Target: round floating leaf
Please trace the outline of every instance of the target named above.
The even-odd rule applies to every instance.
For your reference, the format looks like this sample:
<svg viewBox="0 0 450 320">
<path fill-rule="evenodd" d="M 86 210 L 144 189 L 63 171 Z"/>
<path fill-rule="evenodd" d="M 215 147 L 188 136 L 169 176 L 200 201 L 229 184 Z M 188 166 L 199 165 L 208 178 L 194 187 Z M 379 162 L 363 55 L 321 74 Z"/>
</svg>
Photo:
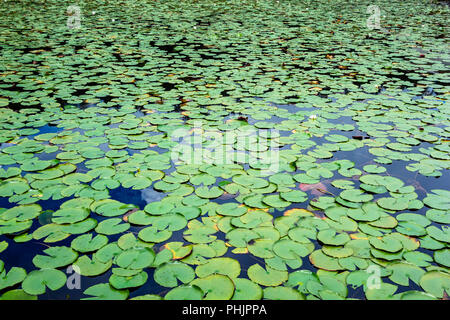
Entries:
<svg viewBox="0 0 450 320">
<path fill-rule="evenodd" d="M 430 294 L 424 292 L 418 291 L 407 291 L 402 293 L 401 292 L 400 300 L 435 300 L 438 299 L 434 296 Z"/>
<path fill-rule="evenodd" d="M 291 287 L 297 288 L 301 293 L 306 293 L 308 292 L 306 286 L 309 281 L 319 282 L 318 281 L 317 275 L 309 270 L 299 270 L 291 273 L 289 275 L 288 281 L 286 282 L 286 286 Z"/>
<path fill-rule="evenodd" d="M 372 203 L 366 203 L 360 208 L 352 208 L 348 209 L 347 214 L 349 217 L 357 221 L 361 221 L 368 222 L 374 221 L 380 218 L 380 217 L 383 212 L 376 204 Z"/>
<path fill-rule="evenodd" d="M 433 260 L 432 257 L 427 254 L 421 252 L 415 251 L 409 251 L 411 252 L 406 252 L 403 254 L 403 258 L 404 258 L 409 262 L 417 266 L 422 267 L 428 267 Z"/>
<path fill-rule="evenodd" d="M 42 209 L 40 205 L 35 204 L 32 204 L 28 205 L 22 205 L 11 208 L 7 210 L 0 214 L 0 219 L 5 220 L 17 219 L 17 221 L 23 221 L 30 220 L 35 218 L 40 214 Z"/>
<path fill-rule="evenodd" d="M 217 213 L 224 216 L 231 216 L 235 217 L 237 216 L 241 216 L 247 212 L 247 208 L 236 203 L 227 203 L 220 205 L 216 210 Z"/>
<path fill-rule="evenodd" d="M 340 247 L 330 246 L 323 246 L 322 249 L 323 252 L 327 255 L 331 257 L 338 258 L 345 258 L 350 256 L 354 253 L 353 249 L 349 248 Z"/>
<path fill-rule="evenodd" d="M 66 266 L 73 262 L 77 259 L 78 255 L 75 251 L 68 247 L 60 246 L 58 247 L 52 247 L 47 249 L 43 251 L 46 255 L 36 255 L 32 260 L 34 265 L 39 268 L 44 269 L 54 269 Z"/>
<path fill-rule="evenodd" d="M 152 221 L 152 225 L 158 229 L 158 230 L 162 230 L 166 229 L 170 231 L 177 231 L 182 229 L 187 225 L 187 221 L 182 214 L 170 213 L 160 216 L 153 217 Z"/>
<path fill-rule="evenodd" d="M 435 226 L 430 226 L 426 228 L 427 233 L 434 239 L 438 241 L 449 243 L 450 243 L 450 227 L 444 226 L 440 229 Z"/>
<path fill-rule="evenodd" d="M 154 221 L 153 217 L 142 210 L 139 210 L 134 212 L 129 215 L 127 221 L 132 224 L 139 225 L 149 225 Z"/>
<path fill-rule="evenodd" d="M 102 274 L 111 268 L 112 264 L 112 260 L 106 263 L 101 263 L 103 262 L 98 261 L 94 258 L 91 260 L 88 256 L 84 255 L 84 256 L 79 257 L 76 262 L 73 263 L 73 266 L 78 268 L 79 269 L 74 268 L 75 271 L 79 272 L 80 275 L 85 276 L 96 276 Z"/>
<path fill-rule="evenodd" d="M 450 211 L 431 209 L 429 209 L 426 214 L 426 217 L 431 220 L 438 223 L 445 224 L 450 224 Z"/>
<path fill-rule="evenodd" d="M 247 279 L 241 278 L 234 278 L 233 281 L 235 285 L 235 291 L 233 295 L 232 300 L 259 300 L 261 299 L 263 295 L 263 291 L 259 285 Z"/>
<path fill-rule="evenodd" d="M 277 286 L 281 284 L 286 281 L 287 281 L 288 277 L 288 271 L 281 271 L 273 269 L 269 267 L 265 269 L 258 264 L 253 264 L 255 265 L 250 266 L 247 272 L 249 278 L 254 282 L 261 285 L 268 286 Z"/>
<path fill-rule="evenodd" d="M 191 253 L 193 249 L 192 245 L 190 245 L 184 246 L 183 242 L 171 242 L 169 243 L 165 243 L 164 248 L 168 250 L 172 253 L 172 259 L 175 260 L 183 259 Z"/>
<path fill-rule="evenodd" d="M 348 189 L 346 190 L 345 190 L 340 193 L 340 197 L 345 200 L 352 202 L 367 202 L 373 199 L 373 196 L 369 194 L 364 194 L 363 190 L 353 189 Z"/>
<path fill-rule="evenodd" d="M 123 250 L 116 244 L 118 243 L 110 243 L 100 249 L 96 252 L 94 253 L 93 257 L 98 261 L 105 263 L 119 255 Z"/>
<path fill-rule="evenodd" d="M 191 220 L 197 218 L 201 213 L 201 209 L 197 207 L 183 206 L 181 207 L 177 207 L 172 211 L 175 213 L 177 213 L 183 215 L 187 220 Z M 218 214 L 220 206 L 217 210 Z"/>
<path fill-rule="evenodd" d="M 139 287 L 146 283 L 148 276 L 148 274 L 144 271 L 132 276 L 126 276 L 128 277 L 121 276 L 114 274 L 109 278 L 109 282 L 111 286 L 118 290 L 123 289 Z"/>
<path fill-rule="evenodd" d="M 335 179 L 332 183 L 333 186 L 340 189 L 354 189 L 354 182 L 350 180 L 338 179 L 336 181 Z"/>
<path fill-rule="evenodd" d="M 74 239 L 71 244 L 71 247 L 75 250 L 82 253 L 97 251 L 108 243 L 108 239 L 106 236 L 102 235 L 98 235 L 93 238 L 92 239 L 92 234 L 84 234 Z"/>
<path fill-rule="evenodd" d="M 427 292 L 438 298 L 442 298 L 445 291 L 448 296 L 450 293 L 450 274 L 439 271 L 430 271 L 423 275 L 420 280 L 420 286 Z"/>
<path fill-rule="evenodd" d="M 140 247 L 134 247 L 136 248 L 131 248 L 119 254 L 116 259 L 116 264 L 122 268 L 135 269 L 139 270 L 147 267 L 151 265 L 155 258 L 155 254 L 152 249 L 148 248 Z"/>
<path fill-rule="evenodd" d="M 198 286 L 206 295 L 203 300 L 229 300 L 233 296 L 235 288 L 234 284 L 231 279 L 226 276 L 222 275 L 211 275 L 204 278 L 198 278 L 189 283 L 194 286 Z"/>
<path fill-rule="evenodd" d="M 130 224 L 128 223 L 121 223 L 123 219 L 117 218 L 109 218 L 111 219 L 104 220 L 98 224 L 95 230 L 98 233 L 106 235 L 111 235 L 120 233 L 124 232 L 130 228 Z"/>
<path fill-rule="evenodd" d="M 66 232 L 63 231 L 62 226 L 55 224 L 47 224 L 43 226 L 42 226 L 34 231 L 33 234 L 33 238 L 37 240 L 44 238 L 47 238 L 43 241 L 45 242 L 56 242 L 64 239 L 70 236 L 70 234 Z"/>
<path fill-rule="evenodd" d="M 375 286 L 372 288 L 365 289 L 366 298 L 369 300 L 385 300 L 392 299 L 392 298 L 398 287 L 394 285 L 387 283 L 385 283 L 381 282 L 379 286 Z"/>
<path fill-rule="evenodd" d="M 434 260 L 439 264 L 448 268 L 450 268 L 450 249 L 446 248 L 448 249 L 443 249 L 435 251 L 434 254 Z"/>
<path fill-rule="evenodd" d="M 148 227 L 141 230 L 138 234 L 139 239 L 140 239 L 146 242 L 150 242 L 159 243 L 165 241 L 171 237 L 172 236 L 172 232 L 168 230 L 158 230 L 156 227 L 152 226 L 153 227 Z"/>
<path fill-rule="evenodd" d="M 80 155 L 85 158 L 88 159 L 96 159 L 104 157 L 104 153 L 101 149 L 94 147 L 86 147 L 79 150 Z"/>
<path fill-rule="evenodd" d="M 153 202 L 148 204 L 144 207 L 144 211 L 152 215 L 162 215 L 167 213 L 171 211 L 174 207 L 174 205 L 170 203 L 166 202 Z"/>
<path fill-rule="evenodd" d="M 317 235 L 317 239 L 325 244 L 330 245 L 334 245 L 336 246 L 343 245 L 349 241 L 350 241 L 350 236 L 346 233 L 337 233 L 336 230 L 330 228 L 330 229 L 321 230 Z"/>
<path fill-rule="evenodd" d="M 200 198 L 204 198 L 211 199 L 216 198 L 222 195 L 224 191 L 218 187 L 214 186 L 210 188 L 209 188 L 206 186 L 200 186 L 202 187 L 197 187 L 195 190 L 196 195 L 200 197 Z"/>
<path fill-rule="evenodd" d="M 283 208 L 288 206 L 292 203 L 282 199 L 279 195 L 267 195 L 269 196 L 265 196 L 262 200 L 264 203 L 272 207 L 279 208 Z"/>
<path fill-rule="evenodd" d="M 327 255 L 321 250 L 316 250 L 309 255 L 309 259 L 314 266 L 320 269 L 322 269 L 332 271 L 343 270 L 344 268 L 339 264 L 339 260 L 335 258 L 331 257 Z"/>
<path fill-rule="evenodd" d="M 187 285 L 183 285 L 175 288 L 171 290 L 165 295 L 164 299 L 167 300 L 202 300 L 202 299 L 204 295 L 203 291 L 198 287 L 196 286 Z"/>
<path fill-rule="evenodd" d="M 270 239 L 256 239 L 255 241 L 251 241 L 251 242 L 252 243 L 247 246 L 249 252 L 255 256 L 262 258 L 270 258 L 274 257 L 274 253 L 272 250 L 272 246 L 273 248 L 274 241 Z"/>
<path fill-rule="evenodd" d="M 140 246 L 140 244 L 137 240 L 133 233 L 129 232 L 131 233 L 126 233 L 121 236 L 118 240 L 117 243 L 119 247 L 123 250 L 125 250 L 133 248 L 137 246 Z"/>
<path fill-rule="evenodd" d="M 126 300 L 129 294 L 128 290 L 118 290 L 114 288 L 109 284 L 105 283 L 101 283 L 90 287 L 83 292 L 84 294 L 90 296 L 94 296 L 89 298 L 84 298 L 81 300 Z"/>
<path fill-rule="evenodd" d="M 149 179 L 144 177 L 133 177 L 122 182 L 123 187 L 126 188 L 131 188 L 134 190 L 140 190 L 148 188 L 152 183 L 152 180 Z"/>
<path fill-rule="evenodd" d="M 369 240 L 370 244 L 377 249 L 393 253 L 400 251 L 403 248 L 403 244 L 397 239 L 388 234 L 383 237 L 370 237 Z"/>
<path fill-rule="evenodd" d="M 58 290 L 66 284 L 66 275 L 62 271 L 54 269 L 42 269 L 40 270 L 35 270 L 30 272 L 22 283 L 22 287 L 24 291 L 28 294 L 33 295 L 37 295 L 44 294 L 47 288 L 53 291 Z"/>
<path fill-rule="evenodd" d="M 162 300 L 162 297 L 158 295 L 152 294 L 148 294 L 140 296 L 139 296 L 129 299 L 132 300 Z"/>
<path fill-rule="evenodd" d="M 243 202 L 248 206 L 250 207 L 263 209 L 268 207 L 262 202 L 263 200 L 263 196 L 259 194 L 257 195 L 251 195 L 245 198 Z M 283 202 L 284 204 L 284 201 Z"/>
<path fill-rule="evenodd" d="M 193 269 L 189 266 L 183 263 L 177 262 L 170 262 L 172 263 L 167 263 L 160 266 L 155 270 L 154 277 L 155 281 L 159 284 L 166 287 L 175 287 L 178 285 L 178 281 L 181 281 L 183 283 L 189 283 L 195 278 L 195 274 Z"/>
<path fill-rule="evenodd" d="M 298 190 L 293 190 L 291 191 L 285 192 L 281 192 L 280 195 L 281 198 L 289 202 L 299 202 L 297 203 L 303 202 L 307 200 L 307 195 L 305 192 Z"/>
<path fill-rule="evenodd" d="M 13 267 L 8 271 L 10 272 L 6 272 L 6 270 L 0 271 L 0 290 L 2 290 L 5 288 L 13 286 L 21 282 L 25 279 L 26 275 L 26 271 L 23 268 Z"/>
<path fill-rule="evenodd" d="M 198 277 L 203 278 L 212 274 L 222 274 L 227 276 L 232 279 L 238 277 L 241 271 L 240 265 L 238 261 L 234 259 L 224 257 L 226 258 L 215 258 L 209 259 L 206 263 L 199 266 L 195 269 L 195 273 L 196 273 Z"/>
<path fill-rule="evenodd" d="M 288 287 L 284 287 L 280 286 L 281 287 L 269 287 L 264 289 L 264 299 L 273 300 L 305 300 L 305 299 L 304 295 L 300 293 L 300 292 L 292 288 Z"/>
<path fill-rule="evenodd" d="M 416 223 L 407 221 L 400 221 L 396 229 L 399 232 L 405 235 L 412 236 L 422 236 L 427 234 L 427 233 L 424 227 Z"/>
<path fill-rule="evenodd" d="M 450 208 L 450 191 L 437 189 L 431 190 L 432 193 L 427 195 L 423 200 L 424 203 L 428 206 L 435 209 L 444 210 L 449 210 Z"/>
<path fill-rule="evenodd" d="M 113 217 L 125 214 L 128 211 L 136 208 L 136 206 L 132 205 L 127 205 L 115 200 L 109 199 L 104 199 L 106 200 L 102 200 L 95 202 L 91 205 L 91 209 L 97 213 L 97 214 L 108 217 Z"/>
<path fill-rule="evenodd" d="M 9 245 L 6 241 L 2 241 L 1 243 L 0 241 L 0 252 L 1 252 L 7 249 L 8 245 Z M 0 273 L 2 269 L 0 267 Z"/>
<path fill-rule="evenodd" d="M 254 231 L 242 228 L 237 228 L 232 230 L 226 234 L 226 239 L 228 239 L 230 244 L 236 247 L 247 247 L 249 241 L 260 238 L 259 237 L 259 235 Z"/>
<path fill-rule="evenodd" d="M 388 278 L 395 283 L 405 286 L 409 286 L 409 280 L 412 280 L 414 283 L 419 284 L 419 281 L 426 272 L 419 267 L 409 263 L 405 263 L 401 262 L 402 263 L 394 263 L 387 266 L 387 269 L 392 271 L 392 273 Z"/>
<path fill-rule="evenodd" d="M 56 211 L 52 214 L 52 222 L 60 224 L 73 223 L 77 222 L 82 221 L 87 218 L 90 214 L 90 210 L 83 208 L 63 208 Z"/>
<path fill-rule="evenodd" d="M 299 243 L 290 239 L 282 239 L 278 241 L 273 245 L 273 250 L 275 254 L 284 259 L 298 259 L 298 257 L 304 257 L 313 251 L 314 247 L 312 243 Z"/>
<path fill-rule="evenodd" d="M 27 300 L 37 300 L 37 296 L 27 294 L 24 290 L 20 289 L 14 289 L 16 290 L 12 290 L 5 292 L 1 297 L 0 295 L 0 300 L 22 300 L 20 301 Z"/>
<path fill-rule="evenodd" d="M 381 207 L 385 209 L 390 210 L 399 211 L 407 209 L 409 204 L 409 200 L 405 198 L 381 198 L 377 200 L 377 204 Z"/>
<path fill-rule="evenodd" d="M 28 185 L 27 180 L 20 178 L 10 178 L 12 179 L 3 180 L 0 184 L 0 194 L 4 197 L 9 197 L 15 194 L 22 194 L 26 192 L 30 189 L 30 186 Z"/>
<path fill-rule="evenodd" d="M 34 171 L 40 171 L 56 165 L 60 162 L 56 159 L 52 160 L 41 160 L 33 158 L 33 159 L 28 160 L 24 161 L 20 167 L 22 170 L 31 172 Z"/>
</svg>

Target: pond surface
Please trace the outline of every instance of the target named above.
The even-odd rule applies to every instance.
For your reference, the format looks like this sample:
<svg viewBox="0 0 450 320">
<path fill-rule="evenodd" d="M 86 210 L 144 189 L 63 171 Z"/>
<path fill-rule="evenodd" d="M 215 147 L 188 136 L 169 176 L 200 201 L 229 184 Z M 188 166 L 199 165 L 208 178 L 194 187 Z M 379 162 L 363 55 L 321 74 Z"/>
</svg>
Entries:
<svg viewBox="0 0 450 320">
<path fill-rule="evenodd" d="M 1 8 L 0 62 L 0 299 L 310 299 L 448 299 L 450 288 L 450 146 L 448 66 L 450 61 L 448 37 L 449 6 L 439 1 L 378 1 L 375 7 L 371 1 L 213 1 L 119 1 L 111 4 L 93 0 L 78 6 L 70 1 L 4 1 Z"/>
</svg>

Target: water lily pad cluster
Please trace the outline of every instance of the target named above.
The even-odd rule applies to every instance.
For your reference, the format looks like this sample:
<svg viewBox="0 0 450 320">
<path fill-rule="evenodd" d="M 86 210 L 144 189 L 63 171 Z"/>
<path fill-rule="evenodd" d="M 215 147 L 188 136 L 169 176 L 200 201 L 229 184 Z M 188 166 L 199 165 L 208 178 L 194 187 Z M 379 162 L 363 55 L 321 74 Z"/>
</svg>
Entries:
<svg viewBox="0 0 450 320">
<path fill-rule="evenodd" d="M 0 9 L 6 27 L 0 30 L 2 46 L 0 72 L 0 300 L 62 298 L 72 294 L 68 286 L 78 274 L 82 299 L 142 300 L 153 299 L 285 299 L 447 299 L 450 292 L 450 194 L 449 187 L 450 133 L 445 23 L 450 17 L 450 8 L 435 1 L 378 1 L 383 12 L 380 29 L 371 29 L 366 26 L 368 1 L 232 1 L 123 1 L 105 4 L 99 0 L 81 4 L 81 28 L 69 28 L 66 22 L 69 0 L 44 2 L 6 1 Z M 266 160 L 276 148 L 276 170 Z"/>
</svg>

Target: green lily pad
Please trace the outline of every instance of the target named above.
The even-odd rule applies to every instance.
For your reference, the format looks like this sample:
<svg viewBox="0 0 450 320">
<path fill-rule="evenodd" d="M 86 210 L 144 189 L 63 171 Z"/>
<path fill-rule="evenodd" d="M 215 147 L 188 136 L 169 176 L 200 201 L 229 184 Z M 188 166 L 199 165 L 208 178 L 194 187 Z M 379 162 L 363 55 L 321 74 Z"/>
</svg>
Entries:
<svg viewBox="0 0 450 320">
<path fill-rule="evenodd" d="M 169 262 L 171 263 L 166 263 L 158 267 L 155 271 L 154 278 L 157 283 L 163 286 L 168 287 L 176 287 L 179 281 L 186 284 L 192 281 L 195 277 L 194 271 L 191 267 L 186 264 L 179 262 Z"/>
<path fill-rule="evenodd" d="M 263 291 L 259 285 L 247 279 L 243 278 L 235 278 L 233 280 L 235 287 L 235 291 L 232 297 L 232 300 L 257 300 L 262 299 L 263 295 Z"/>
<path fill-rule="evenodd" d="M 434 260 L 439 264 L 448 268 L 450 268 L 450 249 L 442 249 L 434 252 Z"/>
<path fill-rule="evenodd" d="M 24 291 L 28 294 L 33 295 L 38 295 L 46 293 L 46 287 L 53 291 L 58 290 L 66 284 L 66 275 L 62 271 L 54 269 L 42 269 L 40 270 L 35 270 L 30 272 L 22 283 L 22 287 Z"/>
<path fill-rule="evenodd" d="M 342 270 L 344 269 L 340 264 L 338 259 L 331 257 L 327 255 L 321 250 L 316 250 L 309 255 L 309 259 L 313 265 L 317 267 L 318 268 L 331 271 Z"/>
<path fill-rule="evenodd" d="M 97 251 L 108 243 L 108 239 L 106 236 L 102 235 L 98 235 L 93 238 L 92 239 L 92 234 L 84 234 L 74 239 L 71 244 L 72 249 L 82 253 Z"/>
<path fill-rule="evenodd" d="M 198 266 L 195 270 L 195 272 L 199 278 L 203 278 L 208 276 L 212 274 L 222 274 L 227 276 L 232 279 L 238 277 L 241 271 L 241 267 L 238 261 L 231 258 L 222 257 L 224 258 L 214 258 L 210 259 L 205 263 Z"/>
<path fill-rule="evenodd" d="M 438 298 L 442 298 L 445 291 L 448 296 L 450 293 L 450 274 L 438 271 L 431 271 L 426 273 L 421 277 L 420 282 L 420 286 L 427 292 Z"/>
<path fill-rule="evenodd" d="M 78 272 L 79 270 L 79 274 L 83 276 L 97 276 L 104 273 L 105 272 L 111 268 L 112 264 L 112 260 L 106 263 L 101 263 L 103 262 L 98 261 L 94 258 L 91 260 L 88 256 L 84 255 L 85 256 L 80 256 L 73 264 L 73 266 L 79 268 L 77 269 L 73 268 Z"/>
<path fill-rule="evenodd" d="M 367 202 L 371 200 L 372 200 L 373 196 L 369 194 L 364 194 L 363 190 L 353 189 L 349 189 L 345 190 L 340 193 L 340 197 L 345 200 L 353 202 Z"/>
<path fill-rule="evenodd" d="M 44 269 L 54 269 L 66 266 L 70 264 L 76 260 L 79 255 L 69 247 L 59 246 L 61 247 L 51 247 L 43 251 L 47 255 L 36 255 L 32 260 L 34 265 L 39 268 Z"/>
<path fill-rule="evenodd" d="M 0 290 L 2 290 L 5 288 L 13 286 L 23 281 L 26 277 L 26 272 L 23 268 L 13 267 L 8 271 L 10 272 L 6 272 L 6 270 L 3 270 L 3 272 L 0 272 Z"/>
<path fill-rule="evenodd" d="M 288 273 L 285 271 L 281 271 L 273 269 L 269 267 L 265 269 L 258 264 L 253 264 L 255 265 L 250 266 L 247 272 L 249 278 L 254 282 L 261 285 L 268 286 L 277 286 L 283 283 L 283 282 L 287 281 L 288 277 Z"/>
<path fill-rule="evenodd" d="M 419 281 L 425 273 L 425 271 L 419 267 L 412 264 L 401 262 L 403 263 L 395 263 L 387 265 L 387 269 L 393 271 L 389 278 L 391 280 L 395 283 L 401 285 L 405 286 L 409 286 L 409 280 L 413 281 L 414 283 L 419 284 Z"/>
<path fill-rule="evenodd" d="M 211 275 L 204 278 L 198 278 L 189 283 L 194 286 L 197 286 L 205 293 L 204 300 L 229 300 L 233 296 L 235 288 L 233 281 L 225 275 Z"/>
<path fill-rule="evenodd" d="M 403 245 L 399 240 L 395 238 L 390 235 L 386 235 L 383 237 L 370 237 L 369 240 L 370 244 L 377 249 L 393 253 L 400 251 L 403 247 Z"/>
<path fill-rule="evenodd" d="M 114 274 L 109 278 L 109 282 L 112 287 L 119 290 L 131 288 L 138 287 L 142 286 L 146 282 L 148 278 L 148 274 L 144 271 L 142 271 L 137 274 L 132 276 L 121 276 Z"/>
<path fill-rule="evenodd" d="M 28 205 L 23 205 L 17 206 L 7 210 L 0 214 L 0 219 L 5 220 L 17 219 L 17 221 L 23 221 L 30 220 L 35 218 L 40 214 L 42 209 L 40 205 L 35 204 L 32 204 Z"/>
<path fill-rule="evenodd" d="M 435 189 L 430 191 L 433 193 L 428 194 L 423 200 L 424 203 L 428 206 L 435 209 L 442 210 L 449 210 L 450 208 L 450 192 L 446 190 Z"/>
<path fill-rule="evenodd" d="M 101 234 L 108 235 L 112 235 L 120 233 L 127 231 L 130 227 L 130 223 L 121 223 L 123 219 L 117 218 L 110 218 L 99 223 L 95 229 L 96 232 Z"/>
<path fill-rule="evenodd" d="M 216 210 L 218 214 L 226 216 L 231 216 L 235 217 L 237 216 L 241 216 L 247 212 L 247 208 L 236 203 L 227 203 L 220 205 Z"/>
<path fill-rule="evenodd" d="M 133 247 L 120 253 L 115 260 L 117 265 L 123 268 L 140 270 L 149 266 L 152 264 L 155 258 L 155 254 L 152 249 L 148 248 L 140 247 Z"/>
<path fill-rule="evenodd" d="M 381 198 L 377 200 L 377 204 L 382 208 L 389 210 L 393 210 L 398 211 L 407 209 L 409 204 L 409 200 L 405 198 Z"/>
<path fill-rule="evenodd" d="M 35 295 L 31 295 L 27 294 L 24 290 L 20 289 L 14 289 L 16 290 L 12 290 L 5 292 L 1 297 L 0 295 L 0 300 L 22 300 L 20 301 L 27 300 L 37 300 L 37 296 Z"/>
<path fill-rule="evenodd" d="M 172 236 L 172 232 L 168 230 L 158 230 L 156 227 L 152 226 L 153 227 L 148 227 L 141 230 L 138 234 L 139 239 L 140 239 L 146 242 L 153 242 L 157 243 L 165 241 L 168 239 Z"/>
<path fill-rule="evenodd" d="M 165 295 L 164 299 L 167 300 L 202 300 L 202 299 L 204 295 L 203 291 L 198 287 L 197 286 L 185 285 L 181 285 L 171 290 Z"/>
<path fill-rule="evenodd" d="M 126 300 L 129 294 L 128 290 L 118 290 L 113 287 L 107 283 L 102 283 L 91 286 L 82 293 L 89 296 L 93 296 L 94 297 L 84 298 L 81 300 Z"/>
<path fill-rule="evenodd" d="M 305 296 L 303 294 L 296 290 L 292 288 L 279 286 L 280 287 L 269 287 L 264 289 L 264 299 L 273 300 L 305 300 Z"/>
</svg>

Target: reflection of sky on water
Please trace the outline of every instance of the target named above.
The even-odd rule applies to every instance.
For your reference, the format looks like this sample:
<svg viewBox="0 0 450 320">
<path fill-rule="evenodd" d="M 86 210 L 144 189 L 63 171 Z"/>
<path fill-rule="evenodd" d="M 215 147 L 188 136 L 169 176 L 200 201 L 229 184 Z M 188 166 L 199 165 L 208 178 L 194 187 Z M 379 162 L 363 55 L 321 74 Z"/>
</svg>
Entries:
<svg viewBox="0 0 450 320">
<path fill-rule="evenodd" d="M 404 181 L 406 185 L 414 185 L 419 199 L 423 199 L 428 191 L 434 189 L 448 189 L 448 183 L 450 176 L 449 170 L 442 170 L 441 178 L 428 177 L 409 171 L 404 167 L 412 161 L 393 160 L 392 164 L 383 165 L 387 170 L 387 174 L 399 178 Z M 10 247 L 1 254 L 7 270 L 12 266 L 21 266 L 29 272 L 35 268 L 28 256 L 41 253 L 47 246 L 41 241 L 33 240 L 26 243 L 28 255 L 22 254 L 23 244 L 14 242 L 11 237 L 6 237 Z M 109 191 L 110 198 L 127 204 L 133 204 L 142 209 L 149 203 L 160 201 L 168 194 L 154 190 L 152 186 L 142 190 L 134 190 L 120 187 Z M 81 292 L 86 288 L 98 283 L 106 283 L 113 272 L 109 271 L 97 277 L 82 277 L 82 290 L 69 290 L 65 287 L 55 292 L 47 290 L 46 294 L 39 297 L 42 299 L 60 299 L 64 297 L 71 299 L 79 299 L 85 297 Z M 369 147 L 365 146 L 354 151 L 335 151 L 331 159 L 319 159 L 317 163 L 346 159 L 355 162 L 355 168 L 361 169 L 365 164 L 374 164 L 374 156 L 368 152 Z M 276 104 L 268 101 L 269 105 L 282 109 L 280 113 L 265 121 L 279 123 L 287 118 L 283 116 L 295 114 L 304 117 L 306 122 L 309 115 L 316 114 L 320 117 L 320 109 L 313 106 L 299 107 L 293 104 Z M 159 286 L 153 279 L 154 269 L 145 269 L 149 276 L 147 283 L 136 290 L 130 290 L 130 298 L 144 294 L 165 294 L 169 289 Z M 265 260 L 252 255 L 232 253 L 231 247 L 224 256 L 236 259 L 241 263 L 241 277 L 246 277 L 246 272 L 249 267 L 256 263 L 263 266 Z M 351 124 L 356 128 L 351 131 L 330 130 L 329 134 L 337 133 L 346 136 L 351 139 L 353 135 L 365 135 L 358 128 L 357 123 L 349 116 L 342 116 L 337 119 L 326 119 L 327 123 L 338 124 Z M 302 203 L 294 203 L 285 208 L 278 209 L 272 208 L 269 212 L 275 218 L 280 216 L 287 210 L 294 208 L 306 208 L 308 202 L 317 196 L 307 190 L 308 200 Z M 74 197 L 57 200 L 38 201 L 44 210 L 58 210 L 61 204 Z M 320 180 L 328 190 L 336 195 L 343 191 L 332 186 L 331 181 L 338 179 L 353 179 L 342 176 L 336 171 L 331 179 Z M 26 137 L 32 140 L 36 135 L 46 133 L 59 133 L 66 129 L 54 126 L 46 125 L 39 128 L 39 132 Z M 183 233 L 186 229 L 182 229 L 173 233 L 172 237 L 163 243 L 155 245 L 154 250 L 158 251 L 166 242 L 179 241 L 184 242 Z M 220 204 L 235 202 L 236 195 L 225 194 L 220 197 L 210 201 Z M 349 298 L 363 298 L 364 294 L 361 287 L 355 290 L 349 287 Z M 42 160 L 53 159 L 60 150 L 54 153 L 38 153 L 34 155 Z M 307 257 L 302 259 L 302 268 L 315 272 L 316 270 Z M 9 203 L 7 198 L 0 197 L 0 208 L 12 208 L 15 203 Z M 66 239 L 56 244 L 62 246 L 69 246 L 78 235 L 72 235 Z M 323 138 L 314 135 L 309 139 L 318 145 L 329 142 Z M 410 283 L 410 287 L 399 287 L 399 292 L 410 290 L 421 290 L 416 284 Z M 433 145 L 422 141 L 420 145 L 412 147 L 412 152 L 417 152 L 420 147 L 427 148 Z M 77 167 L 77 172 L 86 172 L 90 170 L 81 162 Z M 136 235 L 144 227 L 140 226 L 133 226 L 128 230 Z M 154 146 L 149 149 L 161 153 L 166 153 L 168 149 Z M 215 234 L 216 238 L 226 241 L 226 234 L 220 231 Z M 40 226 L 39 221 L 35 220 L 29 231 L 31 233 Z M 130 156 L 140 152 L 140 150 L 124 148 Z M 92 217 L 100 222 L 108 218 L 92 213 Z M 109 151 L 108 143 L 102 143 L 98 147 L 105 152 Z M 161 171 L 168 175 L 176 171 L 176 166 Z M 108 236 L 110 242 L 116 241 L 122 234 Z M 290 135 L 291 131 L 279 130 L 281 137 Z M 433 251 L 420 248 L 418 250 L 433 256 Z M 11 143 L 1 143 L 0 149 L 15 145 Z M 248 116 L 248 122 L 252 124 L 260 121 Z M 133 114 L 137 117 L 146 116 L 141 111 L 137 111 Z M 82 129 L 77 128 L 66 131 L 85 133 Z M 424 207 L 416 212 L 424 215 L 428 209 Z M 251 168 L 248 163 L 241 163 L 245 171 Z M 108 125 L 109 128 L 117 128 L 120 124 L 116 123 Z M 217 178 L 214 186 L 227 179 Z M 302 151 L 302 154 L 313 149 L 315 145 Z M 155 132 L 147 132 L 149 136 L 161 133 Z M 286 145 L 280 149 L 284 150 L 289 149 L 290 145 Z M 426 95 L 433 95 L 432 90 L 427 90 Z M 355 187 L 359 186 L 359 180 L 355 178 Z M 387 194 L 373 196 L 375 200 Z M 237 153 L 248 154 L 248 151 L 237 151 Z M 315 247 L 319 248 L 318 242 L 314 241 Z M 383 279 L 384 282 L 393 283 L 388 279 Z M 227 118 L 237 118 L 236 114 Z M 422 96 L 417 99 L 429 99 Z M 387 124 L 395 125 L 395 123 L 383 122 Z M 292 174 L 303 172 L 298 170 Z M 431 225 L 439 225 L 433 221 Z"/>
</svg>

